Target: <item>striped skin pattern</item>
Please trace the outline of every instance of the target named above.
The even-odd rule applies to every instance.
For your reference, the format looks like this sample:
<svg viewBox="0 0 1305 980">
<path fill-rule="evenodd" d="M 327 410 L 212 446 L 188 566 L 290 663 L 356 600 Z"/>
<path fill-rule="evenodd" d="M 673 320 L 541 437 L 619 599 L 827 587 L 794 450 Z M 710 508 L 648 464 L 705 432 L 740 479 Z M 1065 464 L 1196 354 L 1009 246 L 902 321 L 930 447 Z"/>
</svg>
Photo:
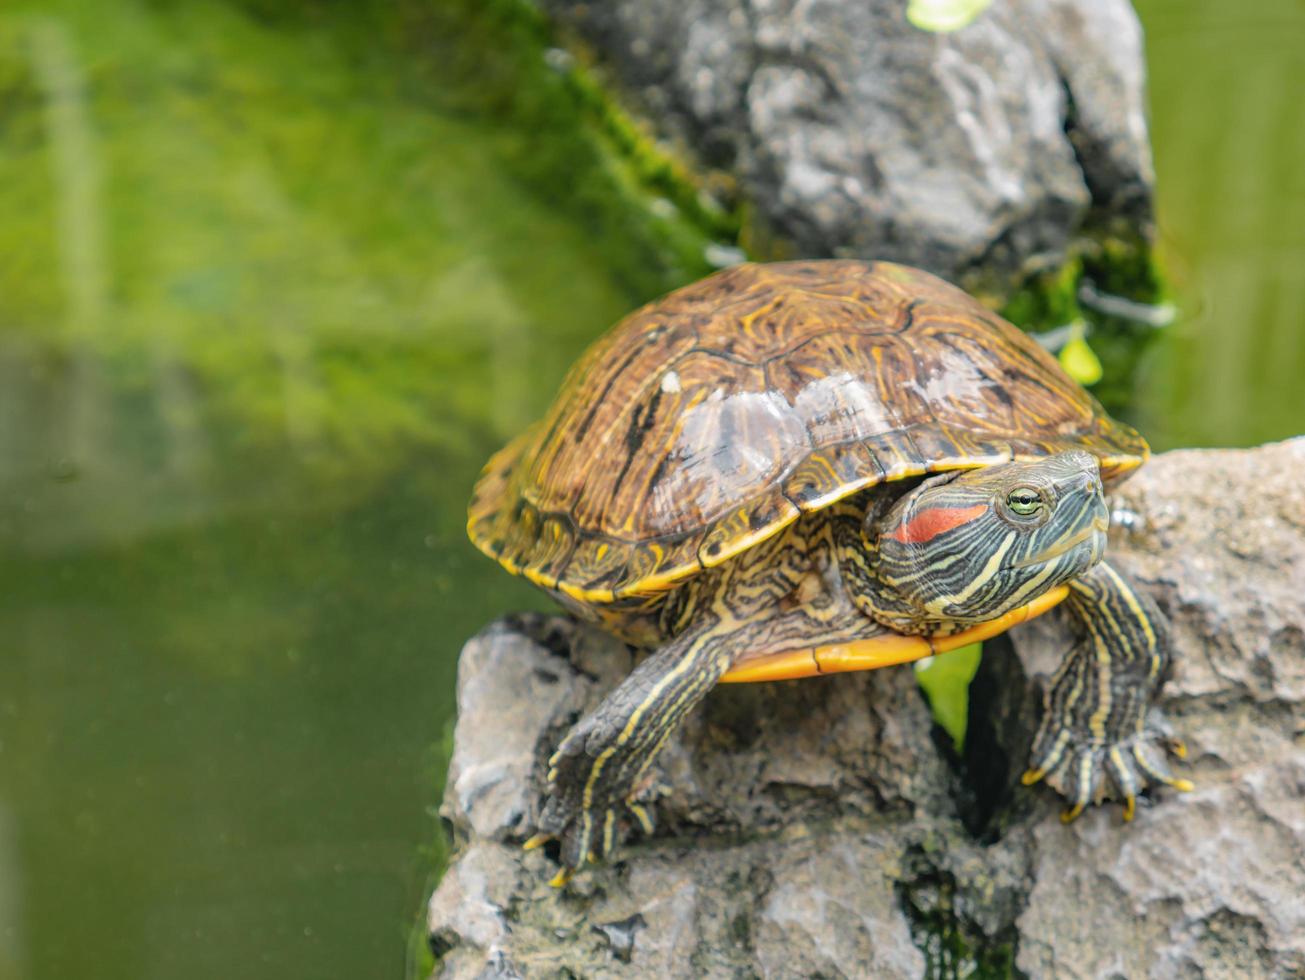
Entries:
<svg viewBox="0 0 1305 980">
<path fill-rule="evenodd" d="M 550 761 L 548 795 L 537 824 L 541 837 L 561 839 L 559 885 L 587 860 L 599 860 L 611 852 L 623 822 L 650 828 L 649 816 L 637 798 L 648 768 L 669 736 L 730 668 L 752 657 L 858 641 L 908 630 L 938 636 L 995 618 L 1069 581 L 1071 588 L 1100 561 L 1108 520 L 1095 456 L 1073 450 L 1047 459 L 931 478 L 910 487 L 897 499 L 885 487 L 854 496 L 800 519 L 776 537 L 695 578 L 644 613 L 663 641 L 607 699 L 570 731 Z M 1044 502 L 1033 515 L 1011 514 L 1006 502 L 1010 493 L 1036 488 Z M 1081 714 L 1100 710 L 1098 691 L 1082 685 L 1066 693 Z M 1130 709 L 1146 709 L 1144 696 L 1096 726 L 1103 731 L 1134 724 Z M 1074 745 L 1060 739 L 1054 751 L 1065 758 Z M 1114 623 L 1101 621 L 1101 632 L 1113 638 Z M 1136 622 L 1120 626 L 1140 632 L 1153 627 Z M 886 561 L 887 540 L 902 548 Z M 1131 636 L 1123 647 L 1139 650 Z M 1059 758 L 1047 762 L 1059 771 Z"/>
<path fill-rule="evenodd" d="M 1185 792 L 1194 788 L 1188 780 L 1174 777 L 1165 756 L 1185 757 L 1186 749 L 1148 709 L 1164 680 L 1169 659 L 1169 625 L 1152 600 L 1104 561 L 1071 582 L 1067 604 L 1079 623 L 1081 638 L 1053 676 L 1044 697 L 1044 714 L 1032 751 L 1031 767 L 1022 778 L 1026 785 L 1044 779 L 1071 802 L 1062 816 L 1067 822 L 1078 816 L 1086 806 L 1106 798 L 1106 776 L 1125 803 L 1124 818 L 1132 820 L 1137 795 L 1144 786 L 1162 784 Z"/>
<path fill-rule="evenodd" d="M 929 479 L 918 491 L 903 498 L 877 523 L 877 532 L 846 544 L 841 558 L 854 571 L 860 586 L 853 592 L 860 608 L 879 622 L 901 633 L 941 635 L 998 617 L 1088 570 L 1102 558 L 1109 521 L 1096 460 L 1089 452 L 1071 451 L 1041 461 L 1012 463 L 990 469 L 949 474 Z M 1019 487 L 1034 491 L 1046 504 L 1027 517 L 1012 512 L 1005 498 Z"/>
<path fill-rule="evenodd" d="M 775 653 L 864 639 L 889 632 L 858 610 L 842 583 L 835 544 L 838 526 L 859 528 L 866 512 L 866 493 L 802 518 L 751 550 L 686 582 L 685 586 L 650 600 L 625 600 L 625 615 L 613 616 L 610 624 L 620 634 L 651 639 L 659 645 L 603 703 L 571 729 L 550 761 L 548 795 L 536 824 L 539 834 L 531 843 L 560 838 L 562 870 L 553 882 L 562 885 L 586 860 L 600 860 L 613 849 L 621 822 L 638 824 L 651 833 L 651 819 L 636 797 L 647 770 L 664 743 L 731 665 L 753 653 Z M 594 607 L 600 614 L 614 611 L 606 607 Z"/>
<path fill-rule="evenodd" d="M 830 261 L 737 266 L 632 313 L 592 347 L 573 369 L 549 415 L 489 460 L 469 505 L 468 534 L 482 551 L 545 588 L 570 609 L 652 653 L 593 712 L 574 725 L 552 758 L 534 846 L 552 837 L 561 840 L 560 886 L 585 861 L 610 854 L 625 824 L 652 825 L 639 797 L 653 759 L 690 710 L 734 667 L 774 655 L 819 669 L 820 651 L 916 634 L 932 642 L 1018 609 L 1067 582 L 1085 635 L 1052 684 L 1029 782 L 1045 776 L 1079 811 L 1109 777 L 1130 804 L 1140 787 L 1167 777 L 1144 717 L 1168 654 L 1161 615 L 1101 559 L 1105 518 L 1101 487 L 1144 461 L 1148 447 L 1134 430 L 1115 422 L 1030 339 L 952 287 L 924 273 L 885 263 Z"/>
<path fill-rule="evenodd" d="M 661 592 L 775 535 L 798 518 L 876 484 L 924 474 L 1046 456 L 1075 447 L 1097 455 L 1107 480 L 1122 475 L 1145 460 L 1146 444 L 1134 430 L 1113 420 L 1037 343 L 962 292 L 929 274 L 888 263 L 837 260 L 738 266 L 683 288 L 631 314 L 591 347 L 573 368 L 548 415 L 490 459 L 472 496 L 468 526 L 472 542 L 510 571 L 584 602 L 599 603 Z"/>
</svg>

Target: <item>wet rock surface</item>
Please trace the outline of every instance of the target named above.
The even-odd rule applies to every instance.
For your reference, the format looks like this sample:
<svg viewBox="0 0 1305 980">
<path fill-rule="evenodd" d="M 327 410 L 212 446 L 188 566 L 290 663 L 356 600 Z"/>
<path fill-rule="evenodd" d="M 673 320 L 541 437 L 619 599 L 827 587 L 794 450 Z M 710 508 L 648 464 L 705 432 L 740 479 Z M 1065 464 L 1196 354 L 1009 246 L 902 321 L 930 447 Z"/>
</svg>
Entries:
<svg viewBox="0 0 1305 980">
<path fill-rule="evenodd" d="M 758 242 L 776 236 L 798 255 L 871 257 L 906 262 L 950 277 L 1005 276 L 1059 263 L 1083 223 L 1135 233 L 1150 226 L 1153 173 L 1146 131 L 1141 28 L 1128 0 L 997 0 L 964 29 L 943 35 L 922 30 L 907 21 L 905 0 L 618 0 L 608 3 L 544 0 L 545 10 L 598 53 L 633 108 L 703 165 L 734 174 L 755 218 Z"/>
<path fill-rule="evenodd" d="M 1039 710 L 1032 677 L 1050 670 L 1071 641 L 1068 622 L 1054 612 L 989 646 L 971 693 L 971 727 L 962 759 L 933 725 L 909 667 L 769 685 L 725 686 L 714 692 L 663 754 L 657 773 L 670 792 L 656 802 L 653 838 L 632 837 L 609 866 L 589 868 L 559 893 L 545 883 L 555 869 L 547 850 L 521 851 L 546 759 L 565 729 L 628 671 L 632 656 L 622 645 L 563 616 L 522 615 L 497 623 L 467 644 L 460 667 L 458 727 L 443 812 L 454 839 L 455 855 L 429 906 L 429 923 L 438 976 L 838 976 L 917 977 L 945 969 L 1066 977 L 1163 976 L 1296 977 L 1305 970 L 1305 657 L 1305 439 L 1252 450 L 1174 452 L 1157 458 L 1120 489 L 1109 558 L 1148 587 L 1174 623 L 1177 657 L 1162 705 L 1191 752 L 1184 772 L 1198 783 L 1191 795 L 1163 791 L 1141 802 L 1135 822 L 1123 825 L 1118 805 L 1106 805 L 1063 827 L 1054 793 L 1017 786 Z"/>
</svg>

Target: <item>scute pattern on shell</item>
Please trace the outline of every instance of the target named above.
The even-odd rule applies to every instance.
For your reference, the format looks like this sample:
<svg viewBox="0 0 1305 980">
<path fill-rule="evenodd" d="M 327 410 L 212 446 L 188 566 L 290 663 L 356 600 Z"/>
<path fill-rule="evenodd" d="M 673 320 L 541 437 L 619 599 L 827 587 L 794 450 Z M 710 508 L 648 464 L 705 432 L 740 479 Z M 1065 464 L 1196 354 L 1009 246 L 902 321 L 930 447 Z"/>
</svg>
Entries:
<svg viewBox="0 0 1305 980">
<path fill-rule="evenodd" d="M 777 533 L 798 517 L 872 485 L 929 472 L 975 467 L 1081 447 L 1099 456 L 1106 480 L 1122 475 L 1146 459 L 1147 445 L 1133 429 L 1115 421 L 1032 339 L 953 286 L 927 273 L 888 263 L 829 260 L 736 266 L 681 289 L 632 313 L 596 342 L 572 369 L 548 415 L 490 459 L 469 506 L 469 534 L 476 545 L 511 571 L 585 601 L 606 602 L 631 594 L 654 594 Z"/>
</svg>

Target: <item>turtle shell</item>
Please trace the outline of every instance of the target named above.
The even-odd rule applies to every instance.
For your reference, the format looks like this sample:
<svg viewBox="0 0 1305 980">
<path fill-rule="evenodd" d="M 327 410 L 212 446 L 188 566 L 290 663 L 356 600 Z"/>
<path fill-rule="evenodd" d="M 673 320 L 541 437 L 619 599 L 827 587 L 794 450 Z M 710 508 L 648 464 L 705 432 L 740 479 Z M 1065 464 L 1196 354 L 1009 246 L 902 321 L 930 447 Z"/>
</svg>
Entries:
<svg viewBox="0 0 1305 980">
<path fill-rule="evenodd" d="M 738 265 L 671 293 L 627 316 L 589 349 L 573 367 L 547 416 L 490 458 L 469 506 L 469 536 L 478 547 L 513 572 L 587 603 L 659 593 L 777 533 L 800 516 L 878 483 L 947 470 L 978 467 L 1078 448 L 1097 454 L 1107 481 L 1137 467 L 1149 451 L 1137 431 L 1116 421 L 1031 338 L 960 290 L 923 271 L 888 263 L 828 260 Z"/>
</svg>

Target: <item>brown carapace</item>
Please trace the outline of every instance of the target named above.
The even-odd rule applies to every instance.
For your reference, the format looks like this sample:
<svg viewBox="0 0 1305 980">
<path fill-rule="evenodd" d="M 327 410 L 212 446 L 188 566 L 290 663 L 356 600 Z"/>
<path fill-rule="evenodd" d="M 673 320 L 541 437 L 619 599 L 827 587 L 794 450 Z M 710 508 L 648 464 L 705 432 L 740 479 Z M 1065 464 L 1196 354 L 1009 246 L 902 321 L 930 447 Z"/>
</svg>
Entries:
<svg viewBox="0 0 1305 980">
<path fill-rule="evenodd" d="M 590 348 L 573 368 L 549 414 L 489 460 L 472 497 L 468 528 L 473 543 L 514 573 L 589 604 L 657 593 L 778 533 L 800 516 L 882 482 L 1081 449 L 1098 455 L 1106 481 L 1137 467 L 1147 456 L 1147 445 L 1134 429 L 1113 420 L 1036 342 L 957 288 L 925 272 L 890 263 L 847 260 L 740 265 L 683 288 L 630 314 Z"/>
</svg>

